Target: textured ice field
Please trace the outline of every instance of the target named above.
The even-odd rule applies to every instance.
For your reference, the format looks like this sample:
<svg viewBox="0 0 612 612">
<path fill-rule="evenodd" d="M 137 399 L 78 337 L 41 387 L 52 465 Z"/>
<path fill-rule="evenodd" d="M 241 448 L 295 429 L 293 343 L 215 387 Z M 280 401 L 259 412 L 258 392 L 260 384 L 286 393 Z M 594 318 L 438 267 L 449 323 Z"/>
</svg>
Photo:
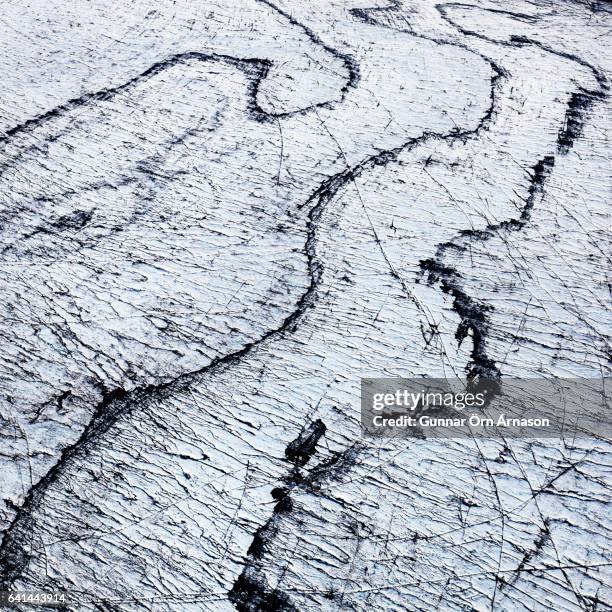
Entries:
<svg viewBox="0 0 612 612">
<path fill-rule="evenodd" d="M 365 440 L 358 419 L 361 376 L 599 377 L 612 375 L 610 104 L 612 9 L 605 1 L 520 0 L 463 2 L 347 0 L 115 1 L 3 0 L 0 21 L 0 589 L 71 591 L 74 610 L 603 610 L 612 608 L 611 500 L 612 444 L 605 439 L 515 440 Z"/>
</svg>

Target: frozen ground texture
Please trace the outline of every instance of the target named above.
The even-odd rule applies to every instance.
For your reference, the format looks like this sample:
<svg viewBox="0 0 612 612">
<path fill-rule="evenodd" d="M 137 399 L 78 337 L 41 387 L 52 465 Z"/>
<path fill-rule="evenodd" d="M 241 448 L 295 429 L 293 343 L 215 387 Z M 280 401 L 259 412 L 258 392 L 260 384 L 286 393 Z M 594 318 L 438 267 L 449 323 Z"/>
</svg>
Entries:
<svg viewBox="0 0 612 612">
<path fill-rule="evenodd" d="M 612 15 L 605 1 L 524 1 L 447 3 L 413 0 L 373 5 L 374 0 L 90 1 L 3 1 L 0 43 L 0 337 L 0 585 L 4 588 L 74 591 L 78 610 L 603 610 L 612 607 L 610 536 L 612 447 L 607 440 L 361 440 L 359 426 L 359 379 L 363 376 L 610 376 L 612 321 L 610 303 L 610 99 Z"/>
</svg>

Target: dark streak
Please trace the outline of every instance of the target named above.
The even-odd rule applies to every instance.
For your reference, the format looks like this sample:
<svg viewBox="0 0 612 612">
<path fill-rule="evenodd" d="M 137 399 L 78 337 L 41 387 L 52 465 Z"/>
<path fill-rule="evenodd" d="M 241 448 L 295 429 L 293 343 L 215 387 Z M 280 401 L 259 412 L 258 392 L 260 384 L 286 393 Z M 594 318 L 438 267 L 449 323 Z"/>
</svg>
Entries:
<svg viewBox="0 0 612 612">
<path fill-rule="evenodd" d="M 325 424 L 319 418 L 307 427 L 303 428 L 298 437 L 289 444 L 285 451 L 286 458 L 297 466 L 302 467 L 311 459 L 316 450 L 316 446 L 319 440 L 324 434 L 326 430 Z"/>
<path fill-rule="evenodd" d="M 453 306 L 461 319 L 455 335 L 459 344 L 471 333 L 473 343 L 472 358 L 468 373 L 470 378 L 500 379 L 501 373 L 494 360 L 486 352 L 486 340 L 488 329 L 486 314 L 492 307 L 478 301 L 467 294 L 462 288 L 460 281 L 461 276 L 456 269 L 443 264 L 445 253 L 450 250 L 464 251 L 468 248 L 464 243 L 475 241 L 485 242 L 500 232 L 520 231 L 530 219 L 536 199 L 543 195 L 545 182 L 554 167 L 554 157 L 548 156 L 541 160 L 534 166 L 527 198 L 518 218 L 506 220 L 496 224 L 492 224 L 483 229 L 469 229 L 460 231 L 454 239 L 438 246 L 435 258 L 420 261 L 421 270 L 428 273 L 428 282 L 431 284 L 439 282 L 443 291 L 454 298 Z"/>
<path fill-rule="evenodd" d="M 291 494 L 294 489 L 321 496 L 321 485 L 324 480 L 336 479 L 355 464 L 359 448 L 354 445 L 342 452 L 333 453 L 330 458 L 321 462 L 306 473 L 302 472 L 297 464 L 290 470 L 285 479 L 287 486 L 274 488 L 270 494 L 276 502 L 271 516 L 255 533 L 247 554 L 243 570 L 234 583 L 229 593 L 229 599 L 240 612 L 292 611 L 296 609 L 286 594 L 277 589 L 271 590 L 263 572 L 263 559 L 280 528 L 282 520 L 295 509 Z M 326 429 L 325 424 L 318 420 L 303 429 L 295 440 L 289 443 L 285 451 L 286 457 L 293 457 L 297 451 L 299 457 L 303 457 L 298 449 L 302 449 L 309 456 L 304 465 L 316 452 L 316 444 Z"/>
<path fill-rule="evenodd" d="M 321 47 L 327 52 L 341 60 L 344 64 L 348 74 L 348 79 L 341 89 L 341 101 L 343 101 L 348 90 L 355 87 L 359 81 L 359 65 L 353 57 L 347 54 L 340 53 L 339 51 L 323 42 L 317 34 L 312 29 L 293 18 L 293 16 L 282 9 L 269 0 L 256 0 L 256 1 L 269 7 L 289 21 L 294 26 L 302 30 L 313 43 Z M 308 110 L 315 108 L 330 107 L 330 103 L 322 103 L 308 108 Z"/>
</svg>

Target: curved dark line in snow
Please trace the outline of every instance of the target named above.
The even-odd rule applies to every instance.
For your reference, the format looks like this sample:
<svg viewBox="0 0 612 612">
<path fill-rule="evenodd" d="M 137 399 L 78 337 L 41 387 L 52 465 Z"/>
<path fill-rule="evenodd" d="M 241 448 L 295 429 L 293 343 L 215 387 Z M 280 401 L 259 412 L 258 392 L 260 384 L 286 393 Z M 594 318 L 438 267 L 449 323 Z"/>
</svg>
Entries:
<svg viewBox="0 0 612 612">
<path fill-rule="evenodd" d="M 496 379 L 501 378 L 501 373 L 494 360 L 486 353 L 486 342 L 488 331 L 486 314 L 491 308 L 468 295 L 461 286 L 459 272 L 454 268 L 445 266 L 443 262 L 445 253 L 451 249 L 461 253 L 468 248 L 463 243 L 475 241 L 484 242 L 495 236 L 501 231 L 520 231 L 528 223 L 537 198 L 542 197 L 544 192 L 544 185 L 554 166 L 554 156 L 546 156 L 534 166 L 527 198 L 518 218 L 506 220 L 499 223 L 489 225 L 483 229 L 468 229 L 460 231 L 452 240 L 438 245 L 435 257 L 420 262 L 421 271 L 428 273 L 428 282 L 431 284 L 439 282 L 444 292 L 451 295 L 454 300 L 453 306 L 462 319 L 456 331 L 456 338 L 460 344 L 470 333 L 473 341 L 472 366 L 469 372 L 469 377 Z"/>
<path fill-rule="evenodd" d="M 553 169 L 555 159 L 552 154 L 537 161 L 533 168 L 528 195 L 519 217 L 488 226 L 481 230 L 466 229 L 459 232 L 452 240 L 438 245 L 435 257 L 420 262 L 421 271 L 426 272 L 429 284 L 439 282 L 443 291 L 453 296 L 453 307 L 462 319 L 455 334 L 459 344 L 471 333 L 473 345 L 469 367 L 468 376 L 499 379 L 502 373 L 493 358 L 487 353 L 486 346 L 488 331 L 487 313 L 492 307 L 471 297 L 462 288 L 458 269 L 444 265 L 444 256 L 447 250 L 463 251 L 466 247 L 462 243 L 472 241 L 486 241 L 500 231 L 520 231 L 530 219 L 535 200 L 543 195 L 545 184 Z M 511 36 L 508 42 L 490 38 L 460 26 L 448 16 L 446 9 L 451 6 L 485 11 L 490 10 L 463 3 L 447 3 L 435 5 L 442 18 L 464 35 L 480 38 L 494 44 L 512 47 L 527 45 L 535 45 L 547 52 L 575 62 L 593 72 L 600 89 L 593 91 L 582 88 L 570 95 L 564 125 L 558 135 L 557 150 L 560 155 L 567 153 L 576 139 L 580 137 L 584 120 L 590 108 L 596 101 L 605 99 L 608 88 L 607 79 L 601 71 L 578 56 L 551 48 L 538 41 L 518 36 Z M 508 14 L 514 18 L 519 17 L 524 21 L 527 16 L 493 9 L 489 12 Z"/>
<path fill-rule="evenodd" d="M 117 86 L 105 88 L 73 98 L 47 111 L 29 119 L 7 130 L 0 138 L 0 145 L 5 145 L 24 133 L 28 133 L 43 125 L 54 118 L 60 117 L 78 108 L 97 101 L 107 101 L 136 85 L 147 80 L 169 68 L 192 59 L 203 61 L 219 61 L 235 66 L 251 76 L 255 73 L 257 77 L 252 84 L 253 90 L 251 99 L 252 109 L 259 120 L 267 119 L 267 114 L 259 106 L 256 101 L 259 83 L 266 75 L 273 62 L 266 59 L 247 58 L 243 59 L 222 54 L 188 51 L 172 55 L 151 65 L 147 69 Z M 248 70 L 250 65 L 255 70 Z"/>
<path fill-rule="evenodd" d="M 582 123 L 589 109 L 595 102 L 605 100 L 609 87 L 608 80 L 602 71 L 576 54 L 556 49 L 536 40 L 523 36 L 511 35 L 508 41 L 492 38 L 461 26 L 448 15 L 447 8 L 453 8 L 476 9 L 484 12 L 503 13 L 516 17 L 514 13 L 492 9 L 481 8 L 476 6 L 458 2 L 437 4 L 436 8 L 444 20 L 466 36 L 479 38 L 493 44 L 511 47 L 520 47 L 526 45 L 534 45 L 546 52 L 576 63 L 586 68 L 592 72 L 598 84 L 598 90 L 590 90 L 580 87 L 577 92 L 573 93 L 568 104 L 568 112 L 574 115 L 574 122 Z M 566 114 L 566 123 L 558 138 L 559 152 L 566 153 L 572 145 L 574 140 L 580 136 L 580 129 L 569 124 Z"/>
<path fill-rule="evenodd" d="M 274 119 L 305 114 L 316 108 L 329 108 L 338 101 L 332 100 L 313 104 L 298 110 L 283 112 L 268 112 L 263 110 L 257 102 L 260 83 L 267 75 L 274 62 L 265 58 L 238 58 L 230 55 L 197 51 L 188 51 L 172 55 L 151 65 L 145 70 L 119 85 L 85 93 L 12 127 L 0 136 L 0 145 L 6 145 L 20 135 L 31 132 L 54 118 L 62 116 L 78 108 L 97 101 L 109 101 L 117 95 L 173 66 L 178 65 L 192 59 L 203 61 L 220 61 L 241 69 L 247 76 L 256 77 L 251 81 L 250 102 L 252 116 L 259 121 L 270 121 Z M 314 32 L 298 23 L 290 16 L 267 0 L 256 0 L 279 12 L 294 25 L 298 25 L 304 31 L 314 44 L 322 46 L 324 50 L 342 60 L 347 70 L 347 79 L 342 88 L 339 102 L 343 101 L 349 89 L 356 86 L 359 80 L 359 72 L 358 65 L 352 57 L 341 53 L 323 43 Z"/>
<path fill-rule="evenodd" d="M 345 84 L 341 89 L 341 101 L 343 101 L 349 89 L 356 86 L 359 81 L 360 75 L 359 65 L 351 55 L 342 53 L 324 42 L 312 29 L 298 21 L 290 14 L 269 0 L 256 0 L 256 2 L 263 4 L 267 6 L 287 19 L 293 26 L 297 27 L 303 31 L 313 43 L 320 46 L 327 52 L 341 60 L 344 64 L 348 74 L 348 78 Z M 310 106 L 307 110 L 314 108 L 329 107 L 331 102 Z M 275 115 L 280 117 L 293 114 L 295 113 L 286 113 L 279 115 Z"/>
</svg>

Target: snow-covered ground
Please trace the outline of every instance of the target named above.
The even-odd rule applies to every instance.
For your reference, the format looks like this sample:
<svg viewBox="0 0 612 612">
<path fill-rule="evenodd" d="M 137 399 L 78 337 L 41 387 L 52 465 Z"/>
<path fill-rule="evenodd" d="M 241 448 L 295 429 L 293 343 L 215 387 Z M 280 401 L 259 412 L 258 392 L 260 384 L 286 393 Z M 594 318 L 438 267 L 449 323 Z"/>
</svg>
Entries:
<svg viewBox="0 0 612 612">
<path fill-rule="evenodd" d="M 205 1 L 35 0 L 2 4 L 0 43 L 0 401 L 0 590 L 70 591 L 74 610 L 603 610 L 612 608 L 611 501 L 612 444 L 606 439 L 365 439 L 359 427 L 361 377 L 599 377 L 611 375 L 611 150 L 612 10 L 602 1 L 521 0 L 438 3 L 432 0 L 259 0 Z"/>
</svg>

